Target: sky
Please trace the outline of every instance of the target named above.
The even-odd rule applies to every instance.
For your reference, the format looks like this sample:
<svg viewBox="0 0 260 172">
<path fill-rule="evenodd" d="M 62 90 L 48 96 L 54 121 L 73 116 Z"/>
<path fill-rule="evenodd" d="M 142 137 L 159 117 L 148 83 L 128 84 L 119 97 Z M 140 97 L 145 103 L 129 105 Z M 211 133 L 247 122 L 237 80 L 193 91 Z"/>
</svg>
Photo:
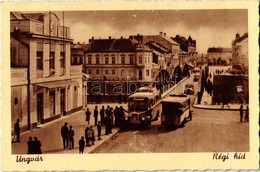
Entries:
<svg viewBox="0 0 260 172">
<path fill-rule="evenodd" d="M 74 43 L 81 42 L 88 43 L 88 40 L 93 37 L 96 39 L 106 39 L 110 36 L 113 38 L 119 38 L 122 36 L 127 39 L 131 35 L 141 34 L 142 35 L 157 35 L 161 32 L 165 32 L 168 37 L 179 35 L 183 36 L 187 38 L 190 36 L 195 40 L 196 40 L 198 53 L 206 53 L 209 46 L 210 47 L 231 47 L 232 39 L 233 41 L 237 32 L 241 35 L 248 31 L 248 21 L 247 10 L 243 9 L 243 10 L 236 9 L 230 10 L 160 10 L 152 11 L 154 10 L 110 11 L 64 11 L 64 25 L 70 27 L 71 37 L 74 41 Z M 60 18 L 61 26 L 63 22 L 62 12 L 55 12 Z"/>
</svg>

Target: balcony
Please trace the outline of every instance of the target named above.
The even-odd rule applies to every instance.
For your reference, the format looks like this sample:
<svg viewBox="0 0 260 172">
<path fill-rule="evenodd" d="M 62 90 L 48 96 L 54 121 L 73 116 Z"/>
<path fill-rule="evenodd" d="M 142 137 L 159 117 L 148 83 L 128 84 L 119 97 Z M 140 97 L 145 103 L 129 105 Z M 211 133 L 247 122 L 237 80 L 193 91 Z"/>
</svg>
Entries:
<svg viewBox="0 0 260 172">
<path fill-rule="evenodd" d="M 19 82 L 19 83 L 23 82 L 27 82 L 27 70 L 28 72 L 27 68 L 11 68 L 11 81 L 12 83 L 16 82 L 15 83 Z"/>
<path fill-rule="evenodd" d="M 80 75 L 82 75 L 82 65 L 72 65 L 71 68 L 70 72 L 71 76 Z"/>
</svg>

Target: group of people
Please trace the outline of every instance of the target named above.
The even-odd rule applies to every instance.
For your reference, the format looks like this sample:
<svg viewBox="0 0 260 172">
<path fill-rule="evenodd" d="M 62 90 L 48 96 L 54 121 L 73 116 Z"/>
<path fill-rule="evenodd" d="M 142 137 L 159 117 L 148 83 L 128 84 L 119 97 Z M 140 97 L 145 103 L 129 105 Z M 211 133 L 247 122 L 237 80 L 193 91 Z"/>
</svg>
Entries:
<svg viewBox="0 0 260 172">
<path fill-rule="evenodd" d="M 70 125 L 68 128 L 68 124 L 66 121 L 63 126 L 61 128 L 61 134 L 63 142 L 63 145 L 64 149 L 68 149 L 66 148 L 73 149 L 74 147 L 74 130 L 71 128 L 74 128 Z"/>
<path fill-rule="evenodd" d="M 245 115 L 244 114 L 244 109 L 243 104 L 241 104 L 239 109 L 240 113 L 240 122 L 249 122 L 249 110 L 248 106 L 246 106 Z"/>
<path fill-rule="evenodd" d="M 98 123 L 98 118 L 100 118 L 101 125 L 105 125 L 106 127 L 105 135 L 111 133 L 112 127 L 114 124 L 116 127 L 120 127 L 122 124 L 124 116 L 124 113 L 125 111 L 121 105 L 120 107 L 116 106 L 117 107 L 113 108 L 108 105 L 106 109 L 105 108 L 103 105 L 99 112 L 98 110 L 98 106 L 95 106 L 94 112 L 94 123 L 96 127 Z M 90 119 L 91 113 L 88 107 L 85 113 L 86 117 L 86 120 L 89 125 L 89 121 Z M 100 117 L 97 116 L 101 115 L 100 116 Z"/>
<path fill-rule="evenodd" d="M 27 143 L 28 147 L 27 155 L 28 154 L 42 154 L 41 148 L 42 144 L 41 143 L 36 136 L 35 138 L 34 136 L 34 141 L 32 137 L 29 137 L 29 139 Z"/>
</svg>

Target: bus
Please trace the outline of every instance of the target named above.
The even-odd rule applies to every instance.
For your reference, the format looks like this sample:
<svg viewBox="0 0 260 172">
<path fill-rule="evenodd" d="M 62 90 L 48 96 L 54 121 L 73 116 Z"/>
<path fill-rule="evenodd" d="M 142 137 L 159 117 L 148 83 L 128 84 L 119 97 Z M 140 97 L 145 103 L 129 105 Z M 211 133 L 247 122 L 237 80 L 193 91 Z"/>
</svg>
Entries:
<svg viewBox="0 0 260 172">
<path fill-rule="evenodd" d="M 125 124 L 131 125 L 135 125 L 138 124 L 142 126 L 149 127 L 152 121 L 157 119 L 159 115 L 159 111 L 155 112 L 154 113 L 155 108 L 153 108 L 154 102 L 154 97 L 151 93 L 147 92 L 136 92 L 128 97 L 128 112 L 124 119 Z"/>
<path fill-rule="evenodd" d="M 162 126 L 167 127 L 178 127 L 183 126 L 186 121 L 188 120 L 192 120 L 192 112 L 190 109 L 190 97 L 186 95 L 170 95 L 170 96 L 166 98 L 161 101 L 162 107 L 161 122 Z"/>
</svg>

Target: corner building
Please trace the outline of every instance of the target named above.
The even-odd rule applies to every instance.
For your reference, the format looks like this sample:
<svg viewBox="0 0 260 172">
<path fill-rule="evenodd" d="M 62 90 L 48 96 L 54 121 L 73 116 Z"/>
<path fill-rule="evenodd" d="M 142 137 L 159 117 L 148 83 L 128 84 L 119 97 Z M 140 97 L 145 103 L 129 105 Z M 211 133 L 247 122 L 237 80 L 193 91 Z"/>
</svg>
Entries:
<svg viewBox="0 0 260 172">
<path fill-rule="evenodd" d="M 41 124 L 43 124 L 82 109 L 85 104 L 84 90 L 82 82 L 82 67 L 76 66 L 72 66 L 70 61 L 71 57 L 71 45 L 73 41 L 70 37 L 70 28 L 63 26 L 58 16 L 54 12 L 38 13 L 32 13 L 10 12 L 11 22 L 11 43 L 10 47 L 11 53 L 11 110 L 12 127 L 18 117 L 21 121 L 22 129 L 29 129 Z"/>
<path fill-rule="evenodd" d="M 143 81 L 148 82 L 152 81 L 152 51 L 147 47 L 142 44 L 135 44 L 129 39 L 124 38 L 116 39 L 112 39 L 110 36 L 109 39 L 90 39 L 88 47 L 86 51 L 85 59 L 85 63 L 86 73 L 90 75 L 92 80 L 105 80 L 124 81 L 128 80 L 135 81 Z"/>
</svg>

